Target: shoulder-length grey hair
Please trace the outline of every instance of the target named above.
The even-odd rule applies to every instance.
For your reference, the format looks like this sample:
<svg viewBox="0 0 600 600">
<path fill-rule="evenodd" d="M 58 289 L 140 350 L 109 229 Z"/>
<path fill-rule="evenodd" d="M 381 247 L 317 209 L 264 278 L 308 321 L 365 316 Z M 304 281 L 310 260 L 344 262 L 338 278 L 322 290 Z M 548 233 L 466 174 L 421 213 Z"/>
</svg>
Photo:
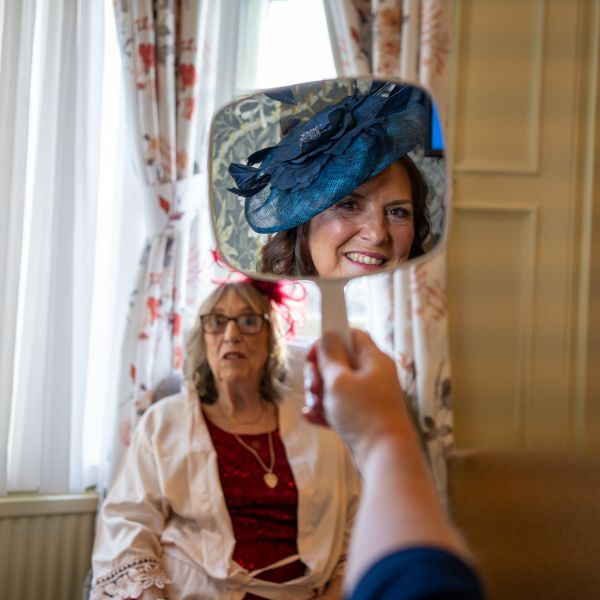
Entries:
<svg viewBox="0 0 600 600">
<path fill-rule="evenodd" d="M 230 291 L 234 292 L 258 314 L 265 314 L 269 317 L 265 325 L 269 331 L 268 342 L 269 354 L 260 383 L 260 392 L 263 399 L 273 402 L 280 397 L 279 385 L 283 382 L 286 376 L 286 367 L 284 349 L 281 336 L 274 311 L 270 301 L 266 296 L 250 283 L 240 282 L 222 284 L 210 294 L 201 305 L 196 322 L 187 340 L 184 370 L 186 380 L 195 387 L 201 402 L 208 404 L 214 404 L 218 398 L 218 394 L 213 373 L 208 364 L 204 332 L 199 315 L 210 313 L 223 297 Z"/>
</svg>

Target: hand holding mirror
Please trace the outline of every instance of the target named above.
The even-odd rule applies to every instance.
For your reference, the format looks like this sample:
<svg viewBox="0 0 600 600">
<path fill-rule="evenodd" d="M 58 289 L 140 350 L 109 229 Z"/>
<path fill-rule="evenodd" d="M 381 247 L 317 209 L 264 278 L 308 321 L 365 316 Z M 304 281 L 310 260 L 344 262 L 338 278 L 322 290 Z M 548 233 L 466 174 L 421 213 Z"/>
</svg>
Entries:
<svg viewBox="0 0 600 600">
<path fill-rule="evenodd" d="M 265 91 L 237 100 L 223 108 L 214 118 L 211 136 L 210 166 L 213 224 L 220 256 L 232 267 L 256 279 L 306 279 L 315 281 L 322 292 L 322 327 L 336 330 L 347 338 L 348 329 L 343 288 L 350 278 L 396 269 L 425 256 L 440 246 L 447 229 L 447 165 L 442 142 L 436 146 L 434 132 L 439 129 L 434 101 L 423 88 L 396 81 L 380 81 L 369 79 L 337 79 Z"/>
</svg>

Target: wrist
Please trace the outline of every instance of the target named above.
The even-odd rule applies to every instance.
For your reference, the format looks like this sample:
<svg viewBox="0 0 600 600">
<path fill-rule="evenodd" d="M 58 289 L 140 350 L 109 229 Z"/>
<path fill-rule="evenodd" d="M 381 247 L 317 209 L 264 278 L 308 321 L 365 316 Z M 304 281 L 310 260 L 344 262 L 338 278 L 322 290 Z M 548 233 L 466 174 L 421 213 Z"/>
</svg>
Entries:
<svg viewBox="0 0 600 600">
<path fill-rule="evenodd" d="M 399 420 L 389 420 L 380 427 L 368 433 L 363 432 L 352 445 L 355 457 L 362 471 L 367 468 L 369 463 L 384 460 L 386 463 L 388 459 L 397 461 L 399 456 L 408 460 L 411 456 L 422 462 L 421 449 L 416 434 L 410 426 Z"/>
</svg>

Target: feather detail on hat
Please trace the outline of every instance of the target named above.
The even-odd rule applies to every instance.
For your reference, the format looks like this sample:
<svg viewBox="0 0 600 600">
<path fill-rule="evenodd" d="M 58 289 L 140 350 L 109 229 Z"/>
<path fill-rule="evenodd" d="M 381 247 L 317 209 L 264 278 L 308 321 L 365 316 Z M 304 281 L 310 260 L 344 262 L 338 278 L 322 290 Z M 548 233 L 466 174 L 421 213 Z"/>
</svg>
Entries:
<svg viewBox="0 0 600 600">
<path fill-rule="evenodd" d="M 259 233 L 271 233 L 292 228 L 305 222 L 332 206 L 362 184 L 423 142 L 427 131 L 428 112 L 424 104 L 424 93 L 417 88 L 385 82 L 374 82 L 367 93 L 361 93 L 355 84 L 353 94 L 324 109 L 309 119 L 294 126 L 277 145 L 258 150 L 249 156 L 246 165 L 230 163 L 229 171 L 237 186 L 228 190 L 245 198 L 245 215 L 252 229 Z M 270 93 L 269 97 L 289 103 L 296 100 L 288 89 Z"/>
</svg>

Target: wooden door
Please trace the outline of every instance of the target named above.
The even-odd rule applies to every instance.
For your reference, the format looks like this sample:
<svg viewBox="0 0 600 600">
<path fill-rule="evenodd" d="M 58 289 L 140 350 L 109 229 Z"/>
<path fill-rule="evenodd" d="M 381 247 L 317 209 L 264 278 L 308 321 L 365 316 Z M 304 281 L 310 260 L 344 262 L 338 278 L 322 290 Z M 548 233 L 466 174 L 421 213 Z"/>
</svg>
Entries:
<svg viewBox="0 0 600 600">
<path fill-rule="evenodd" d="M 590 343 L 599 333 L 590 330 L 593 295 L 592 249 L 599 232 L 590 227 L 597 176 L 594 172 L 598 65 L 599 2 L 595 0 L 462 0 L 455 5 L 453 72 L 450 134 L 454 179 L 452 224 L 449 245 L 449 314 L 456 438 L 458 447 L 557 449 L 598 447 L 589 432 L 600 429 L 598 401 L 591 397 L 590 370 L 600 371 L 600 364 L 590 364 Z"/>
</svg>

